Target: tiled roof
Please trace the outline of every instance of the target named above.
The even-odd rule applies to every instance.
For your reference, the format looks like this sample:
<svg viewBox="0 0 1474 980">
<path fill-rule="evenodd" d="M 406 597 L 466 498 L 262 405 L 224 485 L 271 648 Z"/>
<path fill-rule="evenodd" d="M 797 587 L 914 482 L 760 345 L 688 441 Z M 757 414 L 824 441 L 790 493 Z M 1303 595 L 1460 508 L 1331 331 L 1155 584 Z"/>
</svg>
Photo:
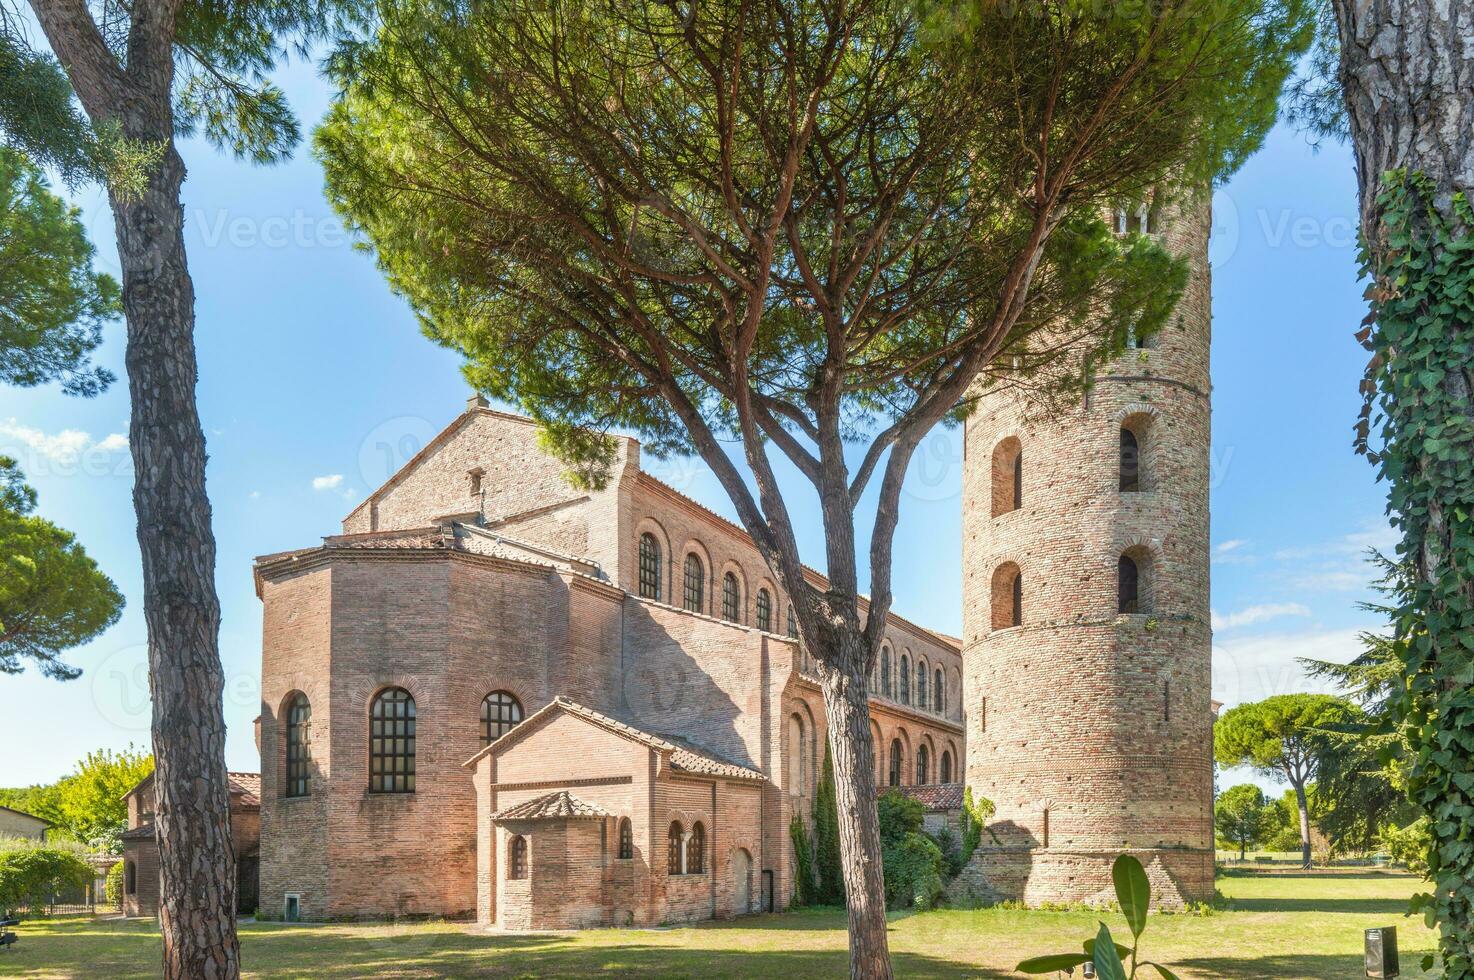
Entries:
<svg viewBox="0 0 1474 980">
<path fill-rule="evenodd" d="M 233 788 L 239 790 L 245 803 L 259 806 L 260 800 L 261 777 L 259 773 L 233 772 L 227 772 L 228 778 Z"/>
<path fill-rule="evenodd" d="M 881 787 L 881 793 L 894 789 L 906 797 L 920 801 L 928 811 L 940 811 L 960 809 L 963 804 L 963 783 L 946 783 L 895 787 Z"/>
<path fill-rule="evenodd" d="M 154 825 L 151 821 L 135 827 L 126 829 L 120 834 L 120 838 L 124 840 L 145 839 L 153 839 L 155 835 L 154 829 Z"/>
<path fill-rule="evenodd" d="M 596 805 L 585 802 L 565 791 L 557 791 L 499 811 L 492 815 L 493 820 L 534 820 L 557 819 L 595 819 L 607 817 L 608 812 Z"/>
</svg>

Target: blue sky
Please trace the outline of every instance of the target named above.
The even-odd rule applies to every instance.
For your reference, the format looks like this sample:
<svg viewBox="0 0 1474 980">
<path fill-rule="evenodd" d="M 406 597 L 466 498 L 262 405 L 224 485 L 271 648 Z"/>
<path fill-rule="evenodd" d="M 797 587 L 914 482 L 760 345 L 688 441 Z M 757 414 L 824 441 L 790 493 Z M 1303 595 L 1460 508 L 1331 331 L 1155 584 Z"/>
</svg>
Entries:
<svg viewBox="0 0 1474 980">
<path fill-rule="evenodd" d="M 182 147 L 190 173 L 183 192 L 190 262 L 198 300 L 199 404 L 210 452 L 208 478 L 218 544 L 228 763 L 234 769 L 258 769 L 250 722 L 258 714 L 260 611 L 250 576 L 253 556 L 312 544 L 462 408 L 467 393 L 455 355 L 425 341 L 406 305 L 390 294 L 368 256 L 354 249 L 323 197 L 321 170 L 305 148 L 286 166 L 254 169 L 192 142 Z M 1371 597 L 1363 549 L 1392 546 L 1372 468 L 1349 449 L 1364 355 L 1351 336 L 1365 311 L 1355 275 L 1355 194 L 1349 151 L 1337 145 L 1314 152 L 1300 135 L 1282 128 L 1215 198 L 1212 505 L 1215 695 L 1229 703 L 1310 687 L 1294 664 L 1297 655 L 1347 659 L 1356 653 L 1356 632 L 1378 624 L 1356 604 Z M 68 684 L 44 679 L 35 671 L 0 679 L 0 744 L 25 747 L 0 761 L 0 786 L 52 780 L 90 749 L 149 742 L 145 633 L 126 441 L 128 406 L 123 380 L 93 401 L 64 397 L 57 390 L 0 389 L 0 451 L 17 457 L 40 494 L 40 513 L 74 531 L 129 599 L 121 622 L 67 658 L 86 672 Z M 896 611 L 945 632 L 960 634 L 960 440 L 944 430 L 924 444 L 908 484 L 896 549 Z M 733 511 L 711 475 L 693 461 L 674 460 L 648 466 L 720 513 Z M 306 123 L 322 117 L 329 92 L 310 66 L 298 64 L 279 77 Z M 112 222 L 99 191 L 77 193 L 105 269 L 115 270 Z M 98 360 L 123 376 L 123 327 L 112 327 Z M 810 503 L 803 546 L 808 561 L 823 565 Z"/>
</svg>

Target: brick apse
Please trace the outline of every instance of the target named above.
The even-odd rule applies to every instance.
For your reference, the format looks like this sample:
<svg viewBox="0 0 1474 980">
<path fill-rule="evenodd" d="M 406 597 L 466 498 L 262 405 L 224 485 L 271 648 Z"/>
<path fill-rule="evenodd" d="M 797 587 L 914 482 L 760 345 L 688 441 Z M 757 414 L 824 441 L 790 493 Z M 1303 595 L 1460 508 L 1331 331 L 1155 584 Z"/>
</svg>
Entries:
<svg viewBox="0 0 1474 980">
<path fill-rule="evenodd" d="M 1184 297 L 1161 334 L 1102 368 L 1096 386 L 1071 410 L 1043 412 L 1008 391 L 984 395 L 966 427 L 963 520 L 965 709 L 968 726 L 966 783 L 995 803 L 997 844 L 981 848 L 964 876 L 966 886 L 987 896 L 1039 903 L 1111 899 L 1110 866 L 1117 853 L 1134 851 L 1148 868 L 1158 902 L 1171 905 L 1212 899 L 1213 887 L 1209 587 L 1209 214 L 1206 205 L 1176 212 L 1161 232 L 1167 246 L 1190 260 L 1191 276 Z"/>
<path fill-rule="evenodd" d="M 640 469 L 639 443 L 623 438 L 608 488 L 588 493 L 568 486 L 560 463 L 541 451 L 533 424 L 472 400 L 464 413 L 344 520 L 343 532 L 313 547 L 258 558 L 254 573 L 263 608 L 260 910 L 263 915 L 318 919 L 418 915 L 463 916 L 513 929 L 682 922 L 786 907 L 794 887 L 790 819 L 810 814 L 827 732 L 820 690 L 788 625 L 788 598 L 774 586 L 747 534 Z M 871 711 L 881 784 L 957 784 L 965 763 L 960 642 L 892 615 L 872 686 Z"/>
</svg>

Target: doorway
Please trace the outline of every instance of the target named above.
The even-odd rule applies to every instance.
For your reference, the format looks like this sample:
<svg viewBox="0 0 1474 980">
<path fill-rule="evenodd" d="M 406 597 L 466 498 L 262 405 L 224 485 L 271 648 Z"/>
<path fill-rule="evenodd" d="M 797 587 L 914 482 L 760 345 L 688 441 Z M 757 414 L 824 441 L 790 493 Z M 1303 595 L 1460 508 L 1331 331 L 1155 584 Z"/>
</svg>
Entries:
<svg viewBox="0 0 1474 980">
<path fill-rule="evenodd" d="M 751 881 L 752 859 L 748 851 L 738 847 L 733 853 L 731 863 L 733 882 L 733 915 L 745 915 L 751 912 Z"/>
</svg>

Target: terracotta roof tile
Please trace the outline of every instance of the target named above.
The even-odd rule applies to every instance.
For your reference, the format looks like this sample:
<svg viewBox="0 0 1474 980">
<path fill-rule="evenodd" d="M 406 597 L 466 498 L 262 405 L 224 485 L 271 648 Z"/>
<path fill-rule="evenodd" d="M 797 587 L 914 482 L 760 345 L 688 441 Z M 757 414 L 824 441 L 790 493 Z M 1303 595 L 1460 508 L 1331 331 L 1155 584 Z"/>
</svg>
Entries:
<svg viewBox="0 0 1474 980">
<path fill-rule="evenodd" d="M 596 805 L 585 802 L 566 791 L 558 791 L 500 810 L 492 815 L 493 820 L 597 819 L 609 816 L 608 812 Z"/>
<path fill-rule="evenodd" d="M 893 787 L 881 787 L 881 793 L 894 789 L 906 797 L 920 801 L 928 811 L 942 811 L 960 809 L 963 804 L 963 783 L 947 783 Z"/>
<path fill-rule="evenodd" d="M 260 805 L 261 778 L 259 773 L 233 772 L 227 772 L 228 778 L 233 788 L 239 790 L 245 803 L 258 806 Z"/>
</svg>

